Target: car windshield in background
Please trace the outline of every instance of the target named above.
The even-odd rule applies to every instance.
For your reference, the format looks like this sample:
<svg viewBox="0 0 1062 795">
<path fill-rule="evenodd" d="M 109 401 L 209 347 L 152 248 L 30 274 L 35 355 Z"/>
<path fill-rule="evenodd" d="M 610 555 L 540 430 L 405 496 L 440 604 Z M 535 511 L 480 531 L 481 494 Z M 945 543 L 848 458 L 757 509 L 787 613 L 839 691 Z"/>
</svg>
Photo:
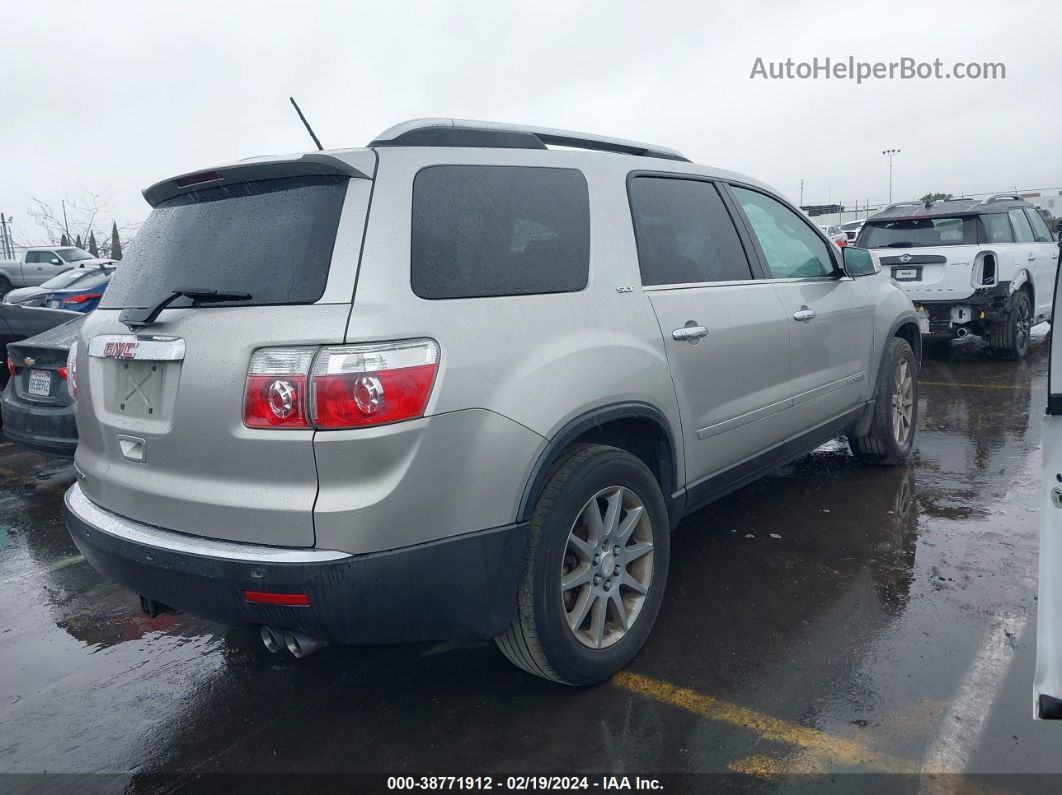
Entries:
<svg viewBox="0 0 1062 795">
<path fill-rule="evenodd" d="M 67 271 L 52 278 L 41 284 L 41 289 L 54 290 L 67 289 L 82 279 L 100 272 L 94 269 L 75 269 Z"/>
<path fill-rule="evenodd" d="M 972 244 L 977 244 L 976 229 L 973 217 L 941 217 L 920 219 L 904 219 L 889 221 L 868 221 L 864 226 L 858 241 L 859 245 L 864 248 L 894 248 L 927 247 Z"/>
<path fill-rule="evenodd" d="M 324 293 L 348 177 L 306 176 L 248 182 L 189 192 L 161 202 L 148 217 L 107 291 L 100 308 L 146 307 L 155 304 L 176 289 L 191 288 L 250 294 L 253 299 L 238 303 L 245 305 L 307 304 L 317 301 Z M 171 306 L 190 306 L 190 299 L 180 298 Z"/>
<path fill-rule="evenodd" d="M 60 248 L 55 251 L 65 262 L 76 262 L 86 260 L 93 259 L 92 255 L 84 250 L 71 247 L 73 248 Z"/>
</svg>

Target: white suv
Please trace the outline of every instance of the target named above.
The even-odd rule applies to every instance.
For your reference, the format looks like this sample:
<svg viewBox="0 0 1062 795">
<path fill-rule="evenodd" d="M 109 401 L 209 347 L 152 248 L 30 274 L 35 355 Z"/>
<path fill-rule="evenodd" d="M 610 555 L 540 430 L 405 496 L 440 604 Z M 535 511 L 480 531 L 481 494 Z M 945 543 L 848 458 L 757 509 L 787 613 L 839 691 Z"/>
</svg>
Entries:
<svg viewBox="0 0 1062 795">
<path fill-rule="evenodd" d="M 986 338 L 996 356 L 1015 360 L 1026 354 L 1031 326 L 1050 319 L 1058 250 L 1045 221 L 1035 207 L 1014 194 L 997 194 L 982 200 L 960 199 L 925 204 L 917 201 L 895 203 L 868 219 L 859 235 L 857 245 L 878 252 L 882 264 L 909 295 L 919 312 L 922 332 L 944 341 L 974 333 Z"/>
</svg>

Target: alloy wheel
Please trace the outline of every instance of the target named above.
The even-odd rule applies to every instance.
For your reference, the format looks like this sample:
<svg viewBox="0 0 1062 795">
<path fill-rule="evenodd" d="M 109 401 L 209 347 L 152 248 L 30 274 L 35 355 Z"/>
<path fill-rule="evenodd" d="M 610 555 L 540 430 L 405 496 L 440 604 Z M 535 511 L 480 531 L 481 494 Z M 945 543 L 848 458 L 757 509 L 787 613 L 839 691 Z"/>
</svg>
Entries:
<svg viewBox="0 0 1062 795">
<path fill-rule="evenodd" d="M 608 648 L 622 639 L 639 616 L 651 584 L 653 568 L 652 522 L 642 501 L 630 488 L 611 486 L 598 492 L 584 504 L 569 532 L 562 566 L 560 590 L 568 625 L 579 643 L 594 649 Z"/>
</svg>

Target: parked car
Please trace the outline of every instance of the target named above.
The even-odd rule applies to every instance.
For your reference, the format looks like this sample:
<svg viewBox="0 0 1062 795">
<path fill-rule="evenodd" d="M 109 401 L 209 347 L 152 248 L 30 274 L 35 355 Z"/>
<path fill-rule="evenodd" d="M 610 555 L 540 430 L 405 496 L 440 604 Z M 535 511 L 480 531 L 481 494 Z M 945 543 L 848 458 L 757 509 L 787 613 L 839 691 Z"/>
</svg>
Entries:
<svg viewBox="0 0 1062 795">
<path fill-rule="evenodd" d="M 843 434 L 860 460 L 889 466 L 906 460 L 914 440 L 920 336 L 912 303 L 864 249 L 838 249 L 794 207 L 757 180 L 691 163 L 673 149 L 571 132 L 446 119 L 413 121 L 387 130 L 366 148 L 251 160 L 159 182 L 143 194 L 154 207 L 131 253 L 72 348 L 68 368 L 77 403 L 79 478 L 65 496 L 68 527 L 77 546 L 100 572 L 137 592 L 149 613 L 169 605 L 228 624 L 257 626 L 267 648 L 303 656 L 324 644 L 494 638 L 504 655 L 527 672 L 573 685 L 602 681 L 627 663 L 647 639 L 661 603 L 668 571 L 670 533 L 684 515 Z"/>
<path fill-rule="evenodd" d="M 0 350 L 6 350 L 7 344 L 29 338 L 55 326 L 77 318 L 77 314 L 65 311 L 57 311 L 8 305 L 0 302 L 0 346 Z M 0 390 L 5 387 L 10 376 L 10 367 L 5 367 L 0 372 Z"/>
<path fill-rule="evenodd" d="M 0 260 L 0 298 L 13 288 L 39 285 L 51 278 L 78 265 L 101 264 L 111 261 L 94 257 L 80 248 L 69 246 L 28 248 L 19 260 Z"/>
<path fill-rule="evenodd" d="M 868 219 L 858 238 L 858 245 L 875 251 L 919 309 L 922 331 L 941 342 L 975 333 L 987 339 L 992 352 L 1001 358 L 1016 359 L 1026 355 L 1031 327 L 1050 318 L 1058 252 L 1050 232 L 1036 207 L 1014 194 L 997 194 L 981 200 L 967 199 L 940 201 L 927 205 L 919 201 L 895 203 Z"/>
<path fill-rule="evenodd" d="M 1040 524 L 1040 545 L 1037 607 L 1037 650 L 1034 680 L 1034 716 L 1040 719 L 1062 720 L 1062 576 L 1062 499 L 1062 364 L 1054 352 L 1056 335 L 1052 332 L 1050 344 L 1047 410 L 1042 425 L 1042 500 L 1039 508 Z M 1056 283 L 1053 288 L 1054 302 L 1062 301 L 1062 285 Z M 1062 240 L 1059 240 L 1059 260 L 1062 264 Z"/>
<path fill-rule="evenodd" d="M 848 242 L 848 238 L 842 230 L 840 226 L 834 225 L 822 225 L 818 227 L 830 240 L 842 248 L 847 246 Z"/>
<path fill-rule="evenodd" d="M 68 375 L 66 366 L 71 344 L 76 340 L 85 316 L 76 314 L 74 319 L 24 340 L 7 345 L 7 367 L 10 378 L 0 397 L 0 412 L 5 437 L 35 452 L 72 458 L 77 444 L 77 432 L 72 401 L 67 384 Z"/>
<path fill-rule="evenodd" d="M 848 244 L 854 245 L 857 239 L 859 233 L 864 225 L 864 221 L 860 220 L 846 223 L 839 226 L 844 233 Z"/>
<path fill-rule="evenodd" d="M 96 272 L 86 277 L 75 281 L 65 288 L 51 290 L 46 296 L 45 303 L 50 308 L 86 313 L 93 311 L 99 304 L 115 271 L 115 268 L 101 268 Z"/>
<path fill-rule="evenodd" d="M 85 278 L 98 273 L 100 269 L 108 267 L 110 263 L 103 265 L 80 265 L 51 278 L 39 286 L 13 289 L 3 299 L 5 303 L 27 306 L 44 306 L 49 292 L 72 287 L 75 283 Z"/>
</svg>

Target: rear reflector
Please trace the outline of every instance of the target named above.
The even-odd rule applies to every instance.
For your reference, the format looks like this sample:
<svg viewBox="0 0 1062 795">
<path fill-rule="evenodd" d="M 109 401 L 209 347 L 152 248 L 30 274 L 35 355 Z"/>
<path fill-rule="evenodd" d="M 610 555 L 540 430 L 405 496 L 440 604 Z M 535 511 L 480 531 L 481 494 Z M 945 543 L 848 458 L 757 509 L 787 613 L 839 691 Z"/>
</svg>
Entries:
<svg viewBox="0 0 1062 795">
<path fill-rule="evenodd" d="M 310 605 L 308 594 L 287 594 L 264 592 L 250 591 L 244 590 L 244 596 L 247 601 L 253 603 L 284 606 L 305 607 Z"/>
</svg>

